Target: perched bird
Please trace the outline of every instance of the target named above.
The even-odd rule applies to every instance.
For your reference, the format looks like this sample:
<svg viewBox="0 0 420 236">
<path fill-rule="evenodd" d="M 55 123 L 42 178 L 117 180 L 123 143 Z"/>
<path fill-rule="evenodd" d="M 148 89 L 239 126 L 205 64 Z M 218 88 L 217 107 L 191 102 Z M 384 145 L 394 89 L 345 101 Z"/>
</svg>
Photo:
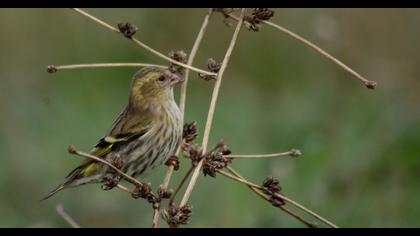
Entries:
<svg viewBox="0 0 420 236">
<path fill-rule="evenodd" d="M 107 133 L 95 146 L 90 152 L 90 154 L 108 161 L 112 161 L 117 156 L 123 160 L 121 171 L 135 178 L 140 176 L 144 176 L 151 170 L 165 162 L 174 152 L 181 140 L 183 125 L 183 117 L 174 99 L 173 86 L 178 83 L 183 82 L 182 78 L 176 74 L 172 73 L 167 69 L 156 67 L 145 67 L 137 72 L 134 76 L 131 85 L 128 104 L 118 117 L 114 122 L 111 128 Z M 106 176 L 113 172 L 108 166 L 93 160 L 87 160 L 76 168 L 65 178 L 64 182 L 57 187 L 41 200 L 45 200 L 61 190 L 70 187 L 74 187 L 89 183 L 97 183 L 104 182 Z"/>
</svg>

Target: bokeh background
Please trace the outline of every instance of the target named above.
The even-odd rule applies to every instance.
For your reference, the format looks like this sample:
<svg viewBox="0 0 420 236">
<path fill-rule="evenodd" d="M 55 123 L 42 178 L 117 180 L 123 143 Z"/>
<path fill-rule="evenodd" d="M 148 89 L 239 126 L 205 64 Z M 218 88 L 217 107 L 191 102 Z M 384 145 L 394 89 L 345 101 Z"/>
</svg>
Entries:
<svg viewBox="0 0 420 236">
<path fill-rule="evenodd" d="M 274 21 L 310 39 L 368 78 L 378 82 L 377 90 L 369 90 L 341 69 L 307 47 L 272 28 L 264 27 L 257 33 L 243 29 L 223 81 L 211 135 L 211 146 L 223 138 L 236 154 L 270 153 L 297 148 L 305 154 L 299 159 L 238 160 L 231 165 L 258 184 L 268 175 L 278 176 L 285 194 L 343 227 L 420 227 L 420 84 L 419 80 L 420 66 L 420 9 L 276 9 Z M 91 69 L 65 71 L 54 74 L 46 73 L 46 65 L 110 62 L 144 62 L 161 64 L 165 62 L 122 38 L 67 9 L 0 9 L 0 148 L 1 152 L 0 179 L 0 227 L 68 227 L 67 223 L 55 212 L 55 206 L 60 203 L 83 227 L 149 227 L 151 220 L 151 207 L 142 200 L 135 200 L 118 190 L 103 192 L 97 184 L 64 191 L 42 204 L 38 200 L 59 183 L 82 160 L 66 153 L 67 146 L 72 143 L 82 150 L 89 150 L 107 130 L 126 102 L 128 89 L 135 68 Z M 299 222 L 263 201 L 243 186 L 220 176 L 214 178 L 201 176 L 192 196 L 193 217 L 188 227 L 303 227 Z M 136 36 L 147 44 L 164 53 L 179 49 L 190 50 L 207 9 L 86 9 L 91 13 L 112 24 L 127 21 L 139 26 Z M 204 69 L 209 56 L 221 61 L 234 29 L 225 25 L 221 14 L 215 14 L 194 65 Z M 188 92 L 186 121 L 197 121 L 201 132 L 204 126 L 213 83 L 202 81 L 193 73 Z M 157 186 L 163 178 L 165 167 L 146 178 Z M 182 166 L 171 185 L 177 182 L 191 163 L 182 158 Z"/>
</svg>

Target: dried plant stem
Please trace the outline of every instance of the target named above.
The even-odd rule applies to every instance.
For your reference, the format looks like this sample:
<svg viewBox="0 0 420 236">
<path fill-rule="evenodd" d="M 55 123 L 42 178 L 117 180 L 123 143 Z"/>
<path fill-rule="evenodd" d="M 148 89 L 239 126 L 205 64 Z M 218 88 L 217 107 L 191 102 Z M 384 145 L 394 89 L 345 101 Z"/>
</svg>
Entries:
<svg viewBox="0 0 420 236">
<path fill-rule="evenodd" d="M 168 167 L 163 181 L 161 185 L 161 189 L 163 190 L 167 190 L 172 174 L 174 170 L 174 166 L 172 165 Z"/>
<path fill-rule="evenodd" d="M 191 66 L 195 58 L 195 56 L 197 52 L 202 40 L 207 28 L 210 19 L 213 12 L 211 7 L 205 17 L 199 32 L 193 45 L 192 49 L 188 58 L 187 65 Z M 179 108 L 182 114 L 186 113 L 185 112 L 185 108 L 187 88 L 188 81 L 189 75 L 190 70 L 187 68 L 185 72 L 185 79 L 183 83 L 181 85 Z M 173 166 L 169 166 L 164 181 L 164 184 L 162 185 L 163 189 L 166 189 L 173 173 Z M 181 148 L 181 145 L 179 145 L 175 153 L 176 156 L 178 156 L 180 152 Z M 191 171 L 186 172 L 190 174 Z"/>
<path fill-rule="evenodd" d="M 227 158 L 238 159 L 256 159 L 269 158 L 282 157 L 286 157 L 290 156 L 293 157 L 297 157 L 301 155 L 302 154 L 299 150 L 293 149 L 292 150 L 285 152 L 269 154 L 264 154 L 246 155 L 228 155 L 224 156 Z"/>
<path fill-rule="evenodd" d="M 65 211 L 63 206 L 62 204 L 58 204 L 56 207 L 56 210 L 59 215 L 65 219 L 65 220 L 68 224 L 74 228 L 81 228 L 79 224 Z"/>
<path fill-rule="evenodd" d="M 307 220 L 293 211 L 288 208 L 284 206 L 280 206 L 278 207 L 282 210 L 307 226 L 312 228 L 316 228 L 317 227 L 316 223 Z M 258 195 L 268 202 L 269 202 L 270 198 L 265 194 L 262 192 L 261 191 L 259 186 L 257 187 L 247 186 Z M 228 166 L 228 170 L 237 177 L 243 179 L 236 171 L 229 167 Z"/>
<path fill-rule="evenodd" d="M 180 183 L 178 184 L 173 193 L 170 199 L 169 204 L 170 205 L 172 205 L 178 192 L 179 192 L 182 187 L 191 174 L 194 168 L 192 167 L 191 167 L 184 176 Z"/>
<path fill-rule="evenodd" d="M 160 214 L 159 213 L 159 207 L 154 207 L 153 211 L 152 222 L 151 228 L 157 228 Z"/>
<path fill-rule="evenodd" d="M 194 60 L 204 35 L 207 29 L 208 24 L 213 12 L 212 8 L 210 8 L 204 19 L 201 27 L 194 43 L 189 56 L 188 58 L 187 65 L 191 66 Z M 185 81 L 181 84 L 181 88 L 179 106 L 180 110 L 184 115 L 185 109 L 186 97 L 189 74 L 190 70 L 187 68 L 185 72 Z"/>
<path fill-rule="evenodd" d="M 291 199 L 281 194 L 277 193 L 273 193 L 273 195 L 293 205 L 311 215 L 327 225 L 333 228 L 339 228 L 336 225 L 324 218 L 312 211 L 302 205 Z M 228 166 L 227 169 L 237 177 L 233 178 L 230 178 L 236 180 L 241 183 L 245 184 L 250 187 L 255 187 L 253 188 L 261 189 L 261 187 L 255 184 L 248 181 L 244 178 L 237 172 L 231 167 Z M 237 179 L 241 179 L 240 181 Z"/>
<path fill-rule="evenodd" d="M 154 64 L 138 63 L 95 63 L 93 64 L 79 64 L 65 65 L 61 65 L 57 66 L 53 65 L 48 66 L 48 71 L 52 73 L 57 72 L 63 70 L 75 69 L 88 68 L 106 68 L 127 67 L 148 67 L 150 66 L 163 68 L 167 68 L 167 66 L 158 65 Z"/>
<path fill-rule="evenodd" d="M 102 163 L 108 166 L 114 170 L 119 174 L 123 176 L 126 180 L 136 186 L 143 186 L 143 183 L 140 182 L 136 179 L 126 174 L 113 165 L 107 161 L 103 159 L 97 157 L 90 154 L 79 151 L 73 146 L 69 146 L 68 150 L 70 154 L 78 155 L 79 156 L 94 160 Z"/>
<path fill-rule="evenodd" d="M 376 87 L 377 83 L 373 81 L 368 80 L 352 69 L 336 58 L 315 44 L 286 28 L 271 22 L 263 20 L 262 23 L 274 28 L 280 31 L 285 33 L 295 39 L 310 47 L 343 69 L 351 74 L 357 79 L 361 81 L 366 87 L 370 89 L 374 89 Z M 228 14 L 229 17 L 238 21 L 239 19 L 238 17 L 232 14 Z"/>
<path fill-rule="evenodd" d="M 212 97 L 209 109 L 203 137 L 202 146 L 203 153 L 205 153 L 207 148 L 211 127 L 215 109 L 218 96 L 223 76 L 224 72 L 226 68 L 232 53 L 243 22 L 244 12 L 245 14 L 245 8 L 242 8 L 240 18 L 233 34 L 231 41 L 224 58 L 220 69 L 217 75 L 216 82 L 214 86 Z M 188 186 L 182 199 L 180 205 L 182 208 L 187 203 L 190 196 L 197 180 L 199 176 L 200 172 L 203 163 L 202 159 L 195 168 Z"/>
<path fill-rule="evenodd" d="M 161 53 L 145 44 L 137 39 L 133 37 L 124 37 L 127 39 L 133 42 L 144 49 L 150 52 L 163 59 L 172 63 L 197 72 L 203 74 L 215 76 L 217 74 L 196 68 L 177 61 Z M 118 29 L 99 19 L 78 8 L 71 8 L 75 11 L 83 16 L 84 16 L 93 21 L 119 34 L 123 35 Z"/>
<path fill-rule="evenodd" d="M 213 12 L 211 7 L 203 20 L 202 25 L 196 38 L 187 61 L 187 65 L 191 66 L 195 58 L 197 52 L 202 40 L 205 33 L 211 16 Z M 181 85 L 179 108 L 182 114 L 186 113 L 185 112 L 185 108 L 187 88 L 188 80 L 190 71 L 188 67 L 185 72 L 184 81 Z M 162 184 L 160 188 L 162 191 L 166 191 L 168 187 L 169 183 L 174 171 L 174 166 L 170 165 L 167 170 Z M 159 218 L 159 210 L 162 203 L 158 203 L 157 207 L 154 211 L 152 222 L 152 228 L 156 228 L 158 224 Z M 175 192 L 172 193 L 170 205 L 177 193 L 184 183 L 189 176 L 192 170 L 191 167 L 185 176 L 183 180 L 178 186 Z M 181 145 L 179 145 L 175 153 L 178 157 L 181 149 Z"/>
<path fill-rule="evenodd" d="M 306 225 L 307 227 L 312 228 L 316 228 L 318 227 L 316 223 L 309 221 L 304 218 L 288 208 L 284 206 L 279 206 L 279 208 L 296 219 Z"/>
<path fill-rule="evenodd" d="M 333 228 L 338 228 L 338 226 L 329 221 L 323 217 L 322 217 L 316 213 L 307 208 L 293 200 L 283 195 L 278 193 L 274 193 L 275 196 L 278 197 L 304 211 L 313 216 L 327 225 Z"/>
<path fill-rule="evenodd" d="M 243 178 L 238 177 L 225 172 L 221 170 L 218 170 L 217 172 L 231 179 L 244 184 L 250 187 L 258 189 L 262 189 L 261 188 L 260 186 L 250 182 Z"/>
<path fill-rule="evenodd" d="M 119 183 L 116 187 L 121 190 L 130 194 L 134 193 L 131 191 L 131 190 L 124 186 L 120 184 Z"/>
</svg>

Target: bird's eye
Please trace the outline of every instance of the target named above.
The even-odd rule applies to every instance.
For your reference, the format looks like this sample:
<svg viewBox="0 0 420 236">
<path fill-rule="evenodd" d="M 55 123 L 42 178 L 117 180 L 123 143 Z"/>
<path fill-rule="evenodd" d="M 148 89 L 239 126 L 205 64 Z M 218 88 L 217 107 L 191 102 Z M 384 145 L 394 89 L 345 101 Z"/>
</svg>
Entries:
<svg viewBox="0 0 420 236">
<path fill-rule="evenodd" d="M 157 79 L 162 82 L 166 79 L 164 76 L 163 76 L 162 76 Z"/>
</svg>

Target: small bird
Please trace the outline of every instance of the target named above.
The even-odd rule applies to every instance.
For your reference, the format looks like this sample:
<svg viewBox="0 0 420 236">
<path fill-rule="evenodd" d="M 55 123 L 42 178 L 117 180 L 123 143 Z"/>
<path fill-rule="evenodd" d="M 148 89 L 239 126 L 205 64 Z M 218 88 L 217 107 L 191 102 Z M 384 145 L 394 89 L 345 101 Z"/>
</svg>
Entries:
<svg viewBox="0 0 420 236">
<path fill-rule="evenodd" d="M 144 67 L 134 75 L 131 85 L 128 104 L 113 123 L 111 128 L 107 133 L 95 146 L 90 152 L 90 154 L 108 161 L 114 160 L 117 156 L 123 160 L 121 171 L 134 178 L 146 175 L 147 173 L 163 163 L 174 153 L 181 140 L 183 125 L 183 116 L 178 107 L 174 99 L 173 89 L 174 85 L 183 82 L 183 79 L 177 74 L 171 72 L 167 69 L 158 67 Z M 89 159 L 69 173 L 63 183 L 58 186 L 45 197 L 41 201 L 49 198 L 58 192 L 66 188 L 79 186 L 90 183 L 100 183 L 105 181 L 106 177 L 112 172 L 109 167 L 99 162 Z"/>
</svg>

